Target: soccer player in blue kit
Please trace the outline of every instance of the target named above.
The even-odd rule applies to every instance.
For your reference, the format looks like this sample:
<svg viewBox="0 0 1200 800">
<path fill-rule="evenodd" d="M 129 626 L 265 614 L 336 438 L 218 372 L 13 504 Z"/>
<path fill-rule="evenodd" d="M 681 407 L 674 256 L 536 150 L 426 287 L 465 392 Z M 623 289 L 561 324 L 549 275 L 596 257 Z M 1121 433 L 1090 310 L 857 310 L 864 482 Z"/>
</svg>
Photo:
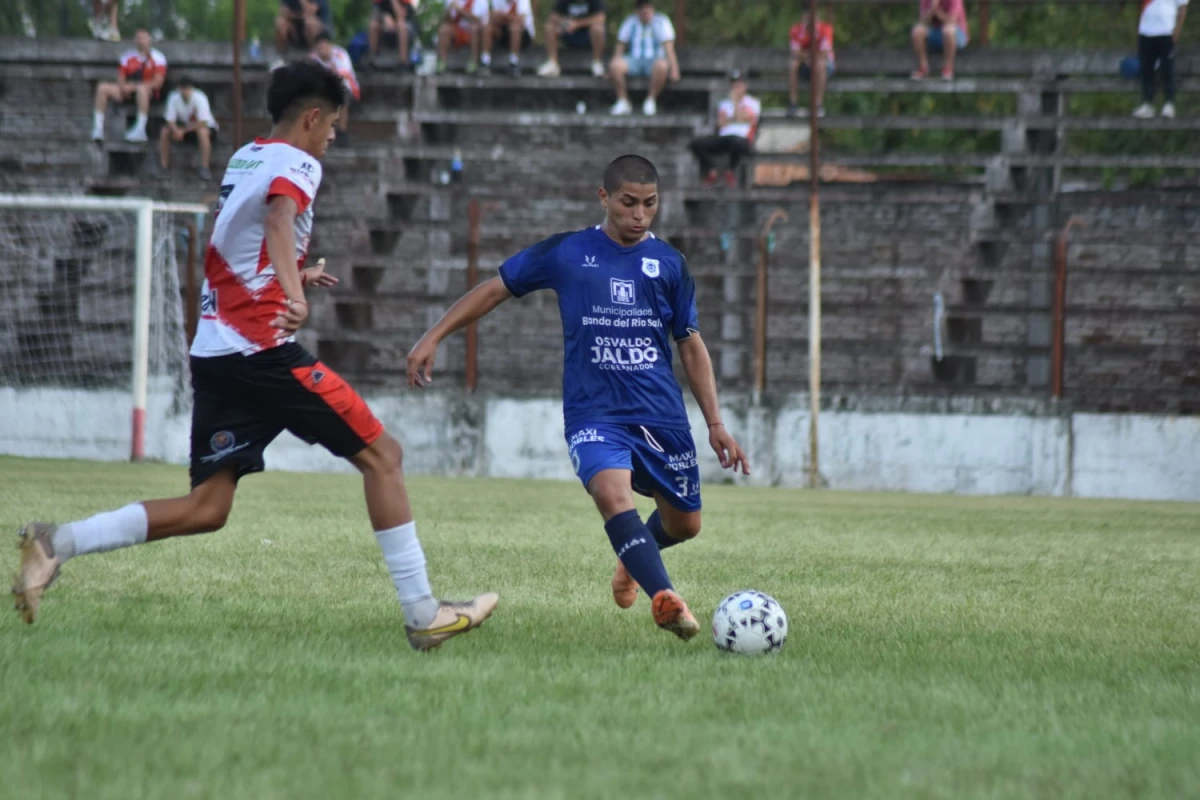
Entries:
<svg viewBox="0 0 1200 800">
<path fill-rule="evenodd" d="M 506 300 L 546 288 L 557 292 L 565 342 L 563 385 L 565 435 L 575 471 L 596 504 L 618 561 L 612 584 L 614 600 L 622 609 L 633 606 L 639 584 L 649 595 L 656 625 L 689 640 L 700 627 L 669 579 L 659 551 L 695 537 L 700 531 L 700 486 L 696 452 L 681 391 L 673 373 L 670 339 L 674 338 L 690 387 L 708 425 L 709 441 L 724 468 L 749 474 L 749 460 L 722 423 L 711 359 L 698 330 L 694 285 L 683 255 L 648 231 L 658 207 L 658 174 L 652 163 L 638 155 L 625 155 L 608 165 L 598 197 L 607 215 L 602 225 L 549 237 L 502 263 L 498 276 L 479 285 L 457 301 L 410 351 L 407 361 L 409 383 L 416 388 L 430 383 L 437 345 L 448 335 L 482 317 Z M 634 492 L 655 498 L 657 510 L 643 523 L 635 507 Z"/>
</svg>

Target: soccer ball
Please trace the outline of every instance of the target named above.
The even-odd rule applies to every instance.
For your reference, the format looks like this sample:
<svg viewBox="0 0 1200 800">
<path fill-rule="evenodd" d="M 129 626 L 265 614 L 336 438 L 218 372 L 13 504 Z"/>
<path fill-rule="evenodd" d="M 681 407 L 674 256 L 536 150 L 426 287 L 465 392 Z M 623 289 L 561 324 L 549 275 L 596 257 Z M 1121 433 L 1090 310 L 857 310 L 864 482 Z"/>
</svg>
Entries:
<svg viewBox="0 0 1200 800">
<path fill-rule="evenodd" d="M 719 650 L 741 654 L 753 655 L 779 651 L 787 638 L 788 624 L 786 615 L 780 604 L 772 597 L 756 590 L 743 590 L 730 595 L 718 605 L 713 618 L 712 629 L 714 642 Z"/>
</svg>

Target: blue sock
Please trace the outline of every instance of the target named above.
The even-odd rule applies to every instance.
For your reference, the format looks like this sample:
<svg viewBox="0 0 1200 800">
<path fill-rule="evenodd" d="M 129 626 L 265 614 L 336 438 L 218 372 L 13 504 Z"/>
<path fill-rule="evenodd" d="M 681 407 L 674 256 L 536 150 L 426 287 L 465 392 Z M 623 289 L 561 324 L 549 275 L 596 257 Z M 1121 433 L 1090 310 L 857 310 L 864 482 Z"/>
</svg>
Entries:
<svg viewBox="0 0 1200 800">
<path fill-rule="evenodd" d="M 663 526 L 659 512 L 656 509 L 646 521 L 646 526 L 654 538 L 660 551 L 681 543 L 683 540 L 674 538 L 667 534 Z"/>
<path fill-rule="evenodd" d="M 612 517 L 604 525 L 613 548 L 628 572 L 651 598 L 662 589 L 673 589 L 657 546 L 651 546 L 653 537 L 634 509 Z"/>
</svg>

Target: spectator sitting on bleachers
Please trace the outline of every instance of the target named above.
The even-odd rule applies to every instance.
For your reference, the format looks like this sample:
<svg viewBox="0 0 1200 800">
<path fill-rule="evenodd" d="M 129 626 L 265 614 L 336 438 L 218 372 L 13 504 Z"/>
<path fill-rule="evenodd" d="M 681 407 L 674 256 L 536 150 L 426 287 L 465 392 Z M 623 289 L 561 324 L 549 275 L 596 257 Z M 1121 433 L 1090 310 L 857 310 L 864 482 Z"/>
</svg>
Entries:
<svg viewBox="0 0 1200 800">
<path fill-rule="evenodd" d="M 628 115 L 632 111 L 627 92 L 626 77 L 650 77 L 649 93 L 643 104 L 643 114 L 653 116 L 657 111 L 656 101 L 668 79 L 673 82 L 680 80 L 680 72 L 674 44 L 675 30 L 669 18 L 664 14 L 656 13 L 653 0 L 637 0 L 634 13 L 623 22 L 618 33 L 618 39 L 610 67 L 610 72 L 618 99 L 610 111 L 614 115 Z M 630 52 L 626 58 L 626 47 Z"/>
<path fill-rule="evenodd" d="M 967 20 L 963 0 L 920 0 L 920 17 L 912 30 L 912 41 L 919 67 L 910 76 L 915 80 L 925 79 L 930 74 L 928 52 L 943 53 L 942 79 L 953 80 L 956 53 L 967 45 L 969 38 Z"/>
<path fill-rule="evenodd" d="M 1186 14 L 1188 0 L 1144 0 L 1139 21 L 1138 38 L 1138 52 L 1142 82 L 1142 104 L 1133 112 L 1133 116 L 1140 119 L 1154 118 L 1155 74 L 1158 68 L 1162 70 L 1164 102 L 1160 115 L 1165 118 L 1174 118 L 1176 114 L 1174 104 L 1176 87 L 1175 74 L 1175 46 L 1179 39 Z"/>
<path fill-rule="evenodd" d="M 791 55 L 789 66 L 789 115 L 796 115 L 798 110 L 800 78 L 814 81 L 818 116 L 825 117 L 824 100 L 826 82 L 835 70 L 834 31 L 832 23 L 823 22 L 818 14 L 817 25 L 817 43 L 819 54 L 815 68 L 811 64 L 811 35 L 812 26 L 809 14 L 805 14 L 801 22 L 793 26 L 789 36 Z"/>
<path fill-rule="evenodd" d="M 604 0 L 558 0 L 545 26 L 547 61 L 538 69 L 538 75 L 545 77 L 557 77 L 562 73 L 558 60 L 560 38 L 567 47 L 584 50 L 590 48 L 592 55 L 591 71 L 594 77 L 604 76 L 603 56 L 606 34 L 606 9 Z"/>
<path fill-rule="evenodd" d="M 691 149 L 698 161 L 705 184 L 710 186 L 716 183 L 718 175 L 713 158 L 722 154 L 728 155 L 729 167 L 726 173 L 726 182 L 731 188 L 737 185 L 736 171 L 743 157 L 750 153 L 754 140 L 761 111 L 761 101 L 747 93 L 747 82 L 740 70 L 734 69 L 730 75 L 730 94 L 718 107 L 718 134 L 700 137 L 692 141 Z"/>
<path fill-rule="evenodd" d="M 519 52 L 532 46 L 535 36 L 534 20 L 529 0 L 491 0 L 488 20 L 484 27 L 481 61 L 482 69 L 485 73 L 490 72 L 492 46 L 494 41 L 509 48 L 509 72 L 514 76 L 520 76 Z"/>
<path fill-rule="evenodd" d="M 346 93 L 346 102 L 342 105 L 337 123 L 339 141 L 344 145 L 348 143 L 347 129 L 350 103 L 361 100 L 361 92 L 352 61 L 347 51 L 334 43 L 328 32 L 323 32 L 318 35 L 311 57 L 326 68 L 341 77 Z"/>
<path fill-rule="evenodd" d="M 92 0 L 92 14 L 88 21 L 88 26 L 94 38 L 115 42 L 119 42 L 121 38 L 118 23 L 118 0 Z"/>
<path fill-rule="evenodd" d="M 275 45 L 278 56 L 271 69 L 282 66 L 287 57 L 290 45 L 309 51 L 314 45 L 318 34 L 324 30 L 332 30 L 332 16 L 328 0 L 281 0 L 275 23 Z"/>
<path fill-rule="evenodd" d="M 109 102 L 123 103 L 132 96 L 136 96 L 137 116 L 135 124 L 126 134 L 125 139 L 130 142 L 147 142 L 146 127 L 151 99 L 157 98 L 165 80 L 167 65 L 166 57 L 158 50 L 152 48 L 152 40 L 148 31 L 139 28 L 134 37 L 135 49 L 125 51 L 120 58 L 117 82 L 100 82 L 96 87 L 94 107 L 94 122 L 91 139 L 103 143 L 105 111 Z"/>
<path fill-rule="evenodd" d="M 410 0 L 374 0 L 374 8 L 368 29 L 368 38 L 369 64 L 375 66 L 381 38 L 384 34 L 396 36 L 399 68 L 402 72 L 412 68 L 409 55 L 410 43 L 410 24 L 415 12 Z"/>
<path fill-rule="evenodd" d="M 466 66 L 467 75 L 477 72 L 480 49 L 481 30 L 487 19 L 489 12 L 488 0 L 445 0 L 446 9 L 438 34 L 438 59 L 437 70 L 439 74 L 447 70 L 449 48 L 470 46 L 470 59 Z"/>
<path fill-rule="evenodd" d="M 198 173 L 203 180 L 211 179 L 210 166 L 211 148 L 218 131 L 218 125 L 214 117 L 206 94 L 195 87 L 189 78 L 184 77 L 179 80 L 177 89 L 168 94 L 164 116 L 165 125 L 160 136 L 160 165 L 163 170 L 169 169 L 171 142 L 196 142 L 199 148 L 201 161 Z"/>
</svg>

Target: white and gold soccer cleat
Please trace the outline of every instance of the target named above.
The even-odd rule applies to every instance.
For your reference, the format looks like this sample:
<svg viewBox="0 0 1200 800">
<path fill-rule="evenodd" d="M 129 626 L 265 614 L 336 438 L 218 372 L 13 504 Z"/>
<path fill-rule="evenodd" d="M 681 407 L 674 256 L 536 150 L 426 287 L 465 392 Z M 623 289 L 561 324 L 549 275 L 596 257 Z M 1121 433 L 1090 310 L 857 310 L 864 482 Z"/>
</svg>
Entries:
<svg viewBox="0 0 1200 800">
<path fill-rule="evenodd" d="M 12 590 L 16 610 L 28 624 L 33 624 L 36 619 L 42 595 L 58 576 L 62 562 L 55 555 L 52 538 L 57 526 L 48 523 L 30 522 L 19 533 L 20 566 Z"/>
<path fill-rule="evenodd" d="M 447 640 L 457 635 L 465 633 L 480 626 L 494 612 L 499 600 L 498 594 L 489 592 L 478 596 L 468 602 L 441 601 L 438 611 L 429 627 L 424 629 L 415 629 L 406 625 L 406 632 L 409 643 L 416 651 L 427 651 L 435 649 Z"/>
</svg>

